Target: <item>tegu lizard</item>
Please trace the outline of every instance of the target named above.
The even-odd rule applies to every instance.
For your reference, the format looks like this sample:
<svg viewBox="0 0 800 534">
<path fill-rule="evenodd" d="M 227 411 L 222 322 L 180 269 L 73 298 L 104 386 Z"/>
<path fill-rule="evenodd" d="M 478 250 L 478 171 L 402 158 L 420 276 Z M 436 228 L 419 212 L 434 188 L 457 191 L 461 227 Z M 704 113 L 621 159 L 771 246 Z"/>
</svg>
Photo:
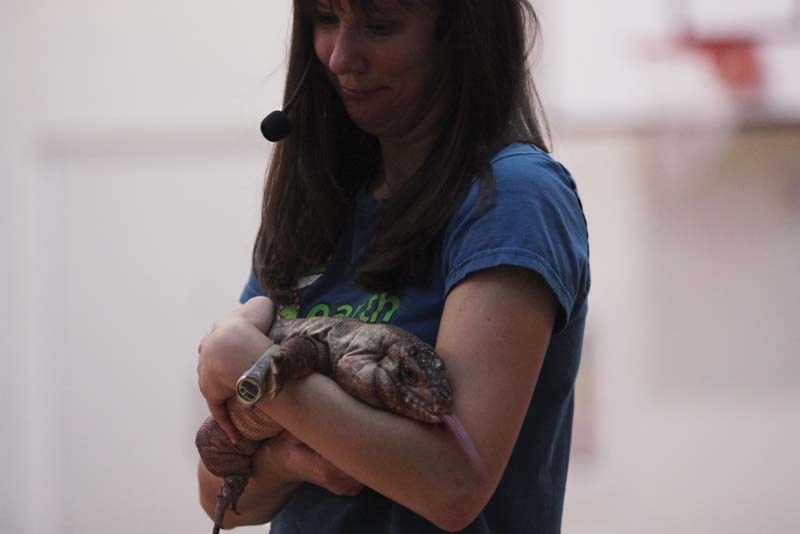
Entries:
<svg viewBox="0 0 800 534">
<path fill-rule="evenodd" d="M 431 346 L 401 328 L 380 324 L 370 324 L 349 318 L 319 318 L 275 321 L 267 336 L 280 346 L 272 358 L 268 374 L 270 382 L 269 395 L 274 398 L 280 391 L 285 380 L 302 378 L 316 371 L 329 376 L 351 395 L 369 405 L 427 423 L 444 423 L 453 433 L 471 463 L 483 474 L 484 469 L 479 456 L 458 419 L 452 413 L 453 400 L 444 363 Z M 237 514 L 237 502 L 249 479 L 252 457 L 260 442 L 282 432 L 282 427 L 262 412 L 248 407 L 233 398 L 227 404 L 233 423 L 245 438 L 237 446 L 230 442 L 220 426 L 210 416 L 203 424 L 196 435 L 196 446 L 205 465 L 210 472 L 224 480 L 217 498 L 214 533 L 218 533 L 228 505 Z"/>
</svg>

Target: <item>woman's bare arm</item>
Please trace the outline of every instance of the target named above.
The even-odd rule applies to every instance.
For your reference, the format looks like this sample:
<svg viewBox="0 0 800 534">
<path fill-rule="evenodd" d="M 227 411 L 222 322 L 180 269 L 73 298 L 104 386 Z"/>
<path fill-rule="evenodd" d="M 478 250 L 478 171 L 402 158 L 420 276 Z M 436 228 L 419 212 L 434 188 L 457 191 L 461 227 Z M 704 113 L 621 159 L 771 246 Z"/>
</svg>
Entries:
<svg viewBox="0 0 800 534">
<path fill-rule="evenodd" d="M 436 348 L 446 361 L 455 398 L 455 410 L 488 468 L 488 480 L 468 464 L 454 438 L 439 428 L 377 410 L 358 401 L 340 389 L 331 379 L 317 374 L 289 383 L 277 398 L 262 400 L 258 407 L 342 470 L 377 491 L 413 510 L 446 530 L 459 530 L 469 524 L 485 505 L 499 481 L 519 432 L 536 383 L 554 322 L 556 306 L 551 290 L 539 276 L 524 269 L 501 267 L 475 273 L 455 287 L 447 298 Z M 245 339 L 237 340 L 256 355 L 271 343 L 262 334 L 249 331 Z M 219 380 L 232 386 L 239 372 L 248 366 L 244 361 L 237 371 Z"/>
</svg>

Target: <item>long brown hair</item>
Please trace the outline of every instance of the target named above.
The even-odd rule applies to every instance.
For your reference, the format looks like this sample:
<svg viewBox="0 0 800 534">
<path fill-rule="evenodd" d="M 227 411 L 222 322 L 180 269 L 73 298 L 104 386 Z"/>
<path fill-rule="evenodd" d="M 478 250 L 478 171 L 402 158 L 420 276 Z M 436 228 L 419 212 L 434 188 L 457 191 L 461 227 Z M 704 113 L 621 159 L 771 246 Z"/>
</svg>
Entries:
<svg viewBox="0 0 800 534">
<path fill-rule="evenodd" d="M 539 22 L 528 0 L 440 0 L 440 26 L 445 26 L 454 91 L 452 109 L 439 139 L 421 167 L 394 195 L 384 201 L 383 216 L 373 239 L 357 269 L 357 282 L 375 292 L 398 288 L 410 280 L 424 280 L 441 235 L 476 177 L 480 180 L 481 196 L 484 201 L 492 194 L 494 179 L 488 162 L 497 150 L 512 141 L 530 142 L 549 152 L 540 127 L 541 104 L 529 71 L 529 56 L 538 38 Z M 306 64 L 312 62 L 308 77 L 290 113 L 294 132 L 275 146 L 264 187 L 261 223 L 253 251 L 253 269 L 262 287 L 277 303 L 287 303 L 298 278 L 330 259 L 341 231 L 350 219 L 356 191 L 367 187 L 380 166 L 380 147 L 376 138 L 360 130 L 348 117 L 341 102 L 326 77 L 324 66 L 314 58 L 312 19 L 316 2 L 312 0 L 294 0 L 293 24 L 285 95 L 294 93 Z M 352 8 L 368 11 L 376 0 L 347 0 Z M 407 8 L 431 0 L 394 0 Z"/>
</svg>

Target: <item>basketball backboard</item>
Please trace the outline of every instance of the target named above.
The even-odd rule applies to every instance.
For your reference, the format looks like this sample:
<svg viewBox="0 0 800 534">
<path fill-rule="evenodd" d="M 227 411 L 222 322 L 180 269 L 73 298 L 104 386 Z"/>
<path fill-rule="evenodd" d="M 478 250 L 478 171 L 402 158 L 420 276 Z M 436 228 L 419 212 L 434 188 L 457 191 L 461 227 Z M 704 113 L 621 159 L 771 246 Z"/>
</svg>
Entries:
<svg viewBox="0 0 800 534">
<path fill-rule="evenodd" d="M 558 123 L 582 127 L 652 126 L 664 123 L 732 126 L 743 121 L 762 123 L 800 123 L 800 0 L 605 0 L 540 0 L 535 3 L 542 18 L 544 50 L 542 66 L 544 103 L 558 115 Z"/>
</svg>

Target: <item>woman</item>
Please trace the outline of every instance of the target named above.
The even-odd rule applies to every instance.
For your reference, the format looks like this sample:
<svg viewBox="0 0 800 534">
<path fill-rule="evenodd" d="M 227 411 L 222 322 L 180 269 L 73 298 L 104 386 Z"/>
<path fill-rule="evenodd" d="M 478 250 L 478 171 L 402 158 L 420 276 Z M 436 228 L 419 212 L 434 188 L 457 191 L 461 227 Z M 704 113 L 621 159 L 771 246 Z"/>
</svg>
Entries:
<svg viewBox="0 0 800 534">
<path fill-rule="evenodd" d="M 455 410 L 484 462 L 488 477 L 466 462 L 453 437 L 426 424 L 376 410 L 350 397 L 328 378 L 317 374 L 288 384 L 277 398 L 260 401 L 259 407 L 287 430 L 264 444 L 254 458 L 253 477 L 239 504 L 241 515 L 227 514 L 225 527 L 272 521 L 272 533 L 420 533 L 463 530 L 470 533 L 559 532 L 570 441 L 574 381 L 579 363 L 589 285 L 588 238 L 579 199 L 570 173 L 547 155 L 533 105 L 536 99 L 527 68 L 528 30 L 536 28 L 536 16 L 525 0 L 295 0 L 287 95 L 293 93 L 310 61 L 309 76 L 292 111 L 294 133 L 275 147 L 264 195 L 261 227 L 254 248 L 253 273 L 242 295 L 243 306 L 215 326 L 200 345 L 199 385 L 213 415 L 231 437 L 237 437 L 224 407 L 237 378 L 272 343 L 265 335 L 276 313 L 286 318 L 343 314 L 407 329 L 435 347 L 447 364 Z M 211 516 L 219 480 L 199 466 L 201 503 Z"/>
</svg>

